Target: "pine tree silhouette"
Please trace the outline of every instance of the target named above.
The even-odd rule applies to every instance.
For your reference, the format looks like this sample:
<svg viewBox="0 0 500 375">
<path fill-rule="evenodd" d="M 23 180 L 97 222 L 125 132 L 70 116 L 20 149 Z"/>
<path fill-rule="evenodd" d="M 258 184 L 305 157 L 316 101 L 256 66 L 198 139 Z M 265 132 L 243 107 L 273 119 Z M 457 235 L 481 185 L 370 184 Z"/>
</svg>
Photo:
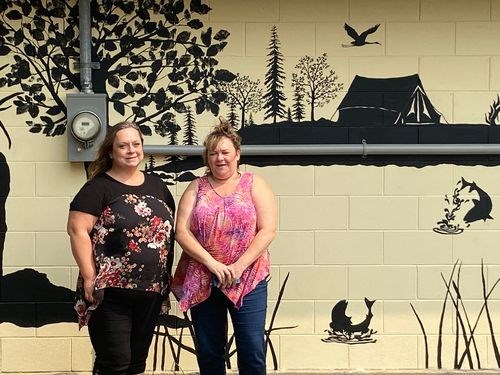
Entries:
<svg viewBox="0 0 500 375">
<path fill-rule="evenodd" d="M 171 121 L 168 125 L 169 139 L 169 144 L 174 145 L 178 144 L 178 133 L 181 129 L 181 127 L 175 121 Z"/>
<path fill-rule="evenodd" d="M 154 155 L 150 155 L 149 157 L 149 161 L 147 165 L 147 170 L 153 170 L 155 166 L 155 160 Z"/>
<path fill-rule="evenodd" d="M 247 126 L 251 126 L 255 125 L 255 122 L 254 121 L 252 112 L 249 113 L 248 121 L 246 125 Z"/>
<path fill-rule="evenodd" d="M 293 122 L 293 119 L 291 109 L 292 108 L 288 107 L 287 112 L 287 121 L 289 122 Z"/>
<path fill-rule="evenodd" d="M 283 56 L 279 49 L 280 47 L 280 42 L 277 33 L 277 27 L 273 26 L 271 30 L 271 38 L 269 44 L 269 50 L 267 64 L 268 70 L 266 74 L 264 83 L 266 87 L 266 92 L 264 95 L 264 99 L 265 119 L 272 118 L 274 124 L 278 117 L 282 118 L 286 116 L 285 103 L 286 98 L 283 91 L 285 75 L 283 67 Z"/>
<path fill-rule="evenodd" d="M 183 144 L 186 145 L 194 145 L 198 144 L 198 142 L 195 130 L 195 120 L 192 112 L 190 107 L 186 107 L 185 122 L 185 131 L 183 140 Z"/>
<path fill-rule="evenodd" d="M 227 117 L 228 122 L 230 123 L 233 128 L 237 129 L 239 120 L 238 115 L 236 109 L 236 104 L 233 102 L 232 101 L 229 105 L 229 111 Z"/>
<path fill-rule="evenodd" d="M 301 122 L 305 117 L 305 110 L 303 101 L 304 95 L 303 85 L 298 84 L 294 86 L 293 108 L 293 117 L 297 122 Z M 293 72 L 292 78 L 292 82 L 296 82 L 298 79 L 297 75 Z"/>
</svg>

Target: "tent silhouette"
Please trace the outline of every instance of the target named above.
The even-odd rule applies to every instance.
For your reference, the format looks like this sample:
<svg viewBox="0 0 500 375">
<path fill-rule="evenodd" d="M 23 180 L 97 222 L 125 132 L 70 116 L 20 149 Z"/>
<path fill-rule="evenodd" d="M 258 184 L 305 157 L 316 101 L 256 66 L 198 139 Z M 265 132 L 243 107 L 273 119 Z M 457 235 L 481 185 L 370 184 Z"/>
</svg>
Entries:
<svg viewBox="0 0 500 375">
<path fill-rule="evenodd" d="M 408 76 L 385 78 L 370 78 L 356 75 L 338 108 L 339 114 L 338 121 L 339 125 L 372 126 L 407 125 L 439 124 L 441 116 L 432 104 L 425 91 L 418 74 Z"/>
</svg>

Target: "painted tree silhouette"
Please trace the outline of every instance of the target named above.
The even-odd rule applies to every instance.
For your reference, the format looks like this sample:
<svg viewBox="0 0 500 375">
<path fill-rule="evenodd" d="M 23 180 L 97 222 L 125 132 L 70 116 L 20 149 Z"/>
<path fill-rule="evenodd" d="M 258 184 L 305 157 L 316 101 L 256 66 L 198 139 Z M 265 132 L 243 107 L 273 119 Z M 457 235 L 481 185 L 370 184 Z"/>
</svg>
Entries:
<svg viewBox="0 0 500 375">
<path fill-rule="evenodd" d="M 181 129 L 181 127 L 174 121 L 172 121 L 167 124 L 167 129 L 169 136 L 169 143 L 172 145 L 174 145 L 178 143 L 178 133 Z"/>
<path fill-rule="evenodd" d="M 254 121 L 252 112 L 250 112 L 248 118 L 247 123 L 246 121 L 246 126 L 251 126 L 255 125 L 255 122 Z"/>
<path fill-rule="evenodd" d="M 4 155 L 0 149 L 0 302 L 2 295 L 3 261 L 4 248 L 7 230 L 6 215 L 6 208 L 5 210 L 6 201 L 10 191 L 10 170 Z M 7 140 L 9 150 L 11 147 L 12 141 L 6 128 L 2 121 L 0 121 L 0 129 Z M 14 96 L 18 95 L 18 93 L 13 93 L 4 98 L 0 99 L 0 106 L 2 106 L 5 102 L 9 100 Z M 0 111 L 4 111 L 10 107 L 8 106 L 4 107 L 0 107 Z"/>
<path fill-rule="evenodd" d="M 268 48 L 269 50 L 267 64 L 268 71 L 266 72 L 264 83 L 266 87 L 266 92 L 264 95 L 264 99 L 265 103 L 263 107 L 265 110 L 265 119 L 272 118 L 274 124 L 278 117 L 282 118 L 286 116 L 285 102 L 286 98 L 283 91 L 285 75 L 283 67 L 283 56 L 279 49 L 280 47 L 280 43 L 277 32 L 277 27 L 273 26 L 271 30 L 271 37 Z"/>
<path fill-rule="evenodd" d="M 183 142 L 184 145 L 194 145 L 198 144 L 195 127 L 195 120 L 192 112 L 189 106 L 186 108 L 185 119 L 185 130 Z"/>
<path fill-rule="evenodd" d="M 301 122 L 305 117 L 305 110 L 303 101 L 305 93 L 304 92 L 304 85 L 300 84 L 293 85 L 293 82 L 297 82 L 298 78 L 296 73 L 292 73 L 292 84 L 294 89 L 293 104 L 292 106 L 293 110 L 293 117 L 297 122 Z"/>
<path fill-rule="evenodd" d="M 227 115 L 227 119 L 229 123 L 233 128 L 237 129 L 239 120 L 238 115 L 236 109 L 236 105 L 233 100 L 229 105 L 229 110 Z"/>
<path fill-rule="evenodd" d="M 146 165 L 146 171 L 151 170 L 153 170 L 156 164 L 155 161 L 154 155 L 150 155 L 148 161 L 148 163 Z"/>
<path fill-rule="evenodd" d="M 497 93 L 497 97 L 494 101 L 492 105 L 490 105 L 490 109 L 488 113 L 485 116 L 485 120 L 488 125 L 498 125 L 497 121 L 500 113 L 500 98 L 498 94 Z"/>
<path fill-rule="evenodd" d="M 295 67 L 300 72 L 292 75 L 292 86 L 295 90 L 299 86 L 304 89 L 306 102 L 311 106 L 310 111 L 311 121 L 315 122 L 315 107 L 321 107 L 337 96 L 337 92 L 343 88 L 342 83 L 337 82 L 338 78 L 333 70 L 328 70 L 330 67 L 327 61 L 327 54 L 325 53 L 315 59 L 309 56 L 303 56 Z"/>
<path fill-rule="evenodd" d="M 247 76 L 241 76 L 237 74 L 235 79 L 229 83 L 222 82 L 221 86 L 227 97 L 227 102 L 229 106 L 233 105 L 241 109 L 241 126 L 242 128 L 246 125 L 245 118 L 245 113 L 254 110 L 260 110 L 262 107 L 262 90 L 259 88 L 260 80 L 253 81 Z"/>
<path fill-rule="evenodd" d="M 96 93 L 106 93 L 112 108 L 126 119 L 137 122 L 144 134 L 148 135 L 158 129 L 163 136 L 174 114 L 185 113 L 187 103 L 195 103 L 197 114 L 207 111 L 217 114 L 225 95 L 219 88 L 220 82 L 230 82 L 235 76 L 227 70 L 217 68 L 216 56 L 224 49 L 229 32 L 222 30 L 214 33 L 211 27 L 205 28 L 203 22 L 196 17 L 209 13 L 211 8 L 199 0 L 191 0 L 188 9 L 182 0 L 164 2 L 163 0 L 137 1 L 122 0 L 106 1 L 95 1 L 91 2 L 92 16 L 92 61 L 99 63 L 99 68 L 93 71 L 93 88 Z M 13 56 L 15 62 L 10 65 L 10 71 L 0 81 L 0 87 L 20 86 L 23 92 L 14 101 L 18 114 L 27 114 L 30 119 L 27 123 L 33 133 L 42 131 L 47 135 L 58 135 L 64 133 L 66 124 L 66 108 L 63 94 L 69 91 L 80 89 L 80 74 L 74 63 L 79 55 L 78 2 L 51 1 L 47 2 L 39 0 L 29 1 L 8 0 L 0 2 L 0 56 Z"/>
<path fill-rule="evenodd" d="M 195 104 L 197 114 L 207 111 L 218 114 L 220 103 L 227 97 L 219 88 L 220 82 L 230 82 L 235 76 L 227 70 L 217 68 L 217 55 L 224 49 L 229 33 L 223 29 L 215 32 L 198 18 L 212 9 L 200 0 L 192 0 L 186 6 L 182 0 L 155 0 L 141 1 L 119 0 L 91 1 L 92 61 L 99 64 L 99 68 L 93 70 L 93 88 L 96 93 L 105 93 L 113 109 L 125 119 L 136 121 L 145 135 L 152 135 L 152 130 L 176 143 L 179 128 L 174 115 L 185 112 L 187 103 Z M 77 1 L 46 0 L 2 0 L 0 4 L 0 56 L 8 60 L 7 71 L 0 79 L 2 91 L 18 92 L 12 100 L 18 115 L 25 119 L 30 132 L 54 136 L 63 134 L 66 130 L 67 114 L 65 94 L 81 89 L 79 68 L 76 64 L 79 57 L 79 7 Z M 8 165 L 0 162 L 1 188 L 8 183 Z M 5 207 L 5 199 L 1 199 L 0 206 Z"/>
<path fill-rule="evenodd" d="M 7 230 L 6 213 L 5 204 L 10 191 L 10 170 L 4 155 L 0 149 L 0 302 L 2 295 L 3 261 L 4 248 Z M 3 105 L 19 94 L 21 92 L 14 92 L 0 99 L 0 112 L 4 111 L 10 108 L 10 105 Z M 0 135 L 3 134 L 7 141 L 7 146 L 9 150 L 12 144 L 12 140 L 6 127 L 2 121 L 0 121 Z M 7 64 L 0 67 L 0 72 L 7 68 Z"/>
</svg>

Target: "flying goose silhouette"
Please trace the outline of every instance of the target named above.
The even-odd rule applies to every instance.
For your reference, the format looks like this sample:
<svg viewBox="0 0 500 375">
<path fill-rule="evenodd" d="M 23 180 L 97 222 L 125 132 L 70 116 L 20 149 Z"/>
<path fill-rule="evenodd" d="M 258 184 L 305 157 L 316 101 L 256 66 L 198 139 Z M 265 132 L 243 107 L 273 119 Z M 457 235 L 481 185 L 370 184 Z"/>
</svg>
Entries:
<svg viewBox="0 0 500 375">
<path fill-rule="evenodd" d="M 347 47 L 362 46 L 366 44 L 381 44 L 378 42 L 368 42 L 366 41 L 366 37 L 370 34 L 374 33 L 378 28 L 381 24 L 376 24 L 376 25 L 366 30 L 360 34 L 357 33 L 355 29 L 350 26 L 346 23 L 344 25 L 344 29 L 345 29 L 347 33 L 353 40 L 350 44 L 342 44 L 342 47 Z"/>
</svg>

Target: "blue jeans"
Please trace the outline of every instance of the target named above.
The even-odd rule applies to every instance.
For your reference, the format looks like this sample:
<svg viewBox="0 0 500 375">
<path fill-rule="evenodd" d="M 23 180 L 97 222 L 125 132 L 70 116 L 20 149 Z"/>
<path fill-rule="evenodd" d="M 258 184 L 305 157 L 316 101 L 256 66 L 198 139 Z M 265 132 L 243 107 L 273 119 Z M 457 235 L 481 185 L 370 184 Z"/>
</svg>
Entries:
<svg viewBox="0 0 500 375">
<path fill-rule="evenodd" d="M 244 297 L 243 304 L 240 309 L 236 309 L 231 301 L 217 288 L 213 288 L 210 297 L 201 303 L 191 308 L 191 318 L 195 332 L 197 348 L 197 359 L 201 375 L 221 375 L 226 374 L 225 359 L 225 352 L 227 340 L 227 312 L 229 312 L 232 322 L 236 344 L 239 375 L 266 375 L 265 342 L 264 336 L 267 302 L 267 280 L 262 280 L 255 289 Z"/>
</svg>

